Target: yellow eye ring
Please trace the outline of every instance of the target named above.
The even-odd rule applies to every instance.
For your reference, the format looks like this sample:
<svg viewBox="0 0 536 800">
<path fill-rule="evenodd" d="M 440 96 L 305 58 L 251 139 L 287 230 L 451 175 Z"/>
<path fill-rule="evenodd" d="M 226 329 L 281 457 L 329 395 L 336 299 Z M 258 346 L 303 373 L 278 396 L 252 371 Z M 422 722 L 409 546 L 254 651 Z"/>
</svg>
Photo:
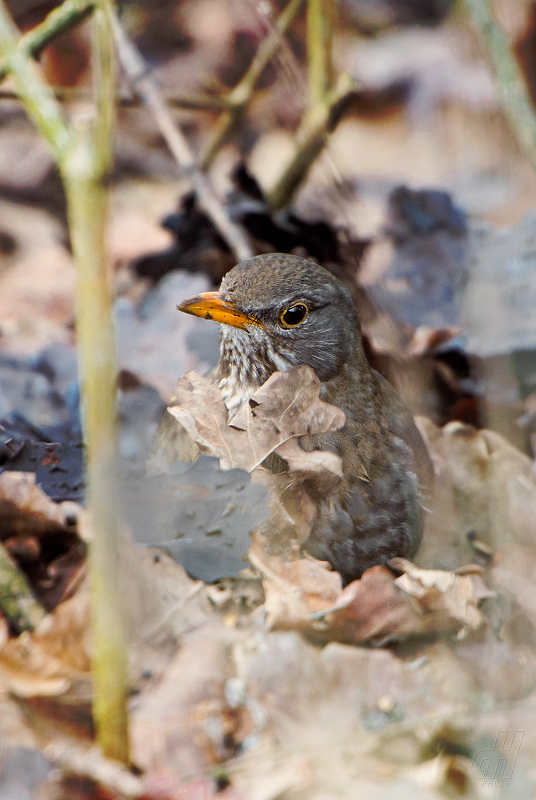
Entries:
<svg viewBox="0 0 536 800">
<path fill-rule="evenodd" d="M 299 302 L 281 312 L 280 319 L 281 323 L 286 327 L 296 327 L 303 322 L 307 315 L 309 310 L 306 304 L 302 302 Z"/>
</svg>

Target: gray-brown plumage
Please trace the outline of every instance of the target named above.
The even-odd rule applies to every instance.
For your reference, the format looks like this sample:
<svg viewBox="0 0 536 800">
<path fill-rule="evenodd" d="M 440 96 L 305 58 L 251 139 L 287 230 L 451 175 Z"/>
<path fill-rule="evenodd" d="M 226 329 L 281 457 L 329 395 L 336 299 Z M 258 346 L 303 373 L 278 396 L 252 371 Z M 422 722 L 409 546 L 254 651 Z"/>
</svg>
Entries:
<svg viewBox="0 0 536 800">
<path fill-rule="evenodd" d="M 212 376 L 220 388 L 231 416 L 274 371 L 284 371 L 304 364 L 312 367 L 321 381 L 321 399 L 343 408 L 346 416 L 345 426 L 337 432 L 300 438 L 300 445 L 306 450 L 330 450 L 342 457 L 343 479 L 339 493 L 324 503 L 319 497 L 320 511 L 306 546 L 314 556 L 329 561 L 341 574 L 345 583 L 359 577 L 365 569 L 396 556 L 410 557 L 417 551 L 422 535 L 422 496 L 432 476 L 430 460 L 425 446 L 406 406 L 387 382 L 369 366 L 363 350 L 359 319 L 349 293 L 340 281 L 318 265 L 296 256 L 277 254 L 252 258 L 234 267 L 223 279 L 219 293 L 206 293 L 181 304 L 180 310 L 223 323 L 219 363 Z"/>
</svg>

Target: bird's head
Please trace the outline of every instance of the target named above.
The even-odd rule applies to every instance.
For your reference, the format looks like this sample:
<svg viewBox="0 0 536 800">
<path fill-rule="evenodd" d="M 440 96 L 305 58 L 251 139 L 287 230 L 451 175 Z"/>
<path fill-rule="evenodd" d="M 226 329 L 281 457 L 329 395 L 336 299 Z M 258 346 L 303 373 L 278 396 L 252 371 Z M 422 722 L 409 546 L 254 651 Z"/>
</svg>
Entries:
<svg viewBox="0 0 536 800">
<path fill-rule="evenodd" d="M 219 292 L 203 293 L 180 304 L 177 308 L 186 313 L 222 323 L 222 343 L 220 363 L 226 359 L 243 360 L 242 368 L 248 370 L 265 362 L 264 381 L 274 370 L 284 370 L 303 365 L 310 365 L 322 382 L 335 377 L 355 350 L 359 336 L 358 317 L 349 292 L 339 280 L 322 267 L 305 259 L 285 254 L 269 254 L 255 257 L 239 263 L 223 279 Z"/>
</svg>

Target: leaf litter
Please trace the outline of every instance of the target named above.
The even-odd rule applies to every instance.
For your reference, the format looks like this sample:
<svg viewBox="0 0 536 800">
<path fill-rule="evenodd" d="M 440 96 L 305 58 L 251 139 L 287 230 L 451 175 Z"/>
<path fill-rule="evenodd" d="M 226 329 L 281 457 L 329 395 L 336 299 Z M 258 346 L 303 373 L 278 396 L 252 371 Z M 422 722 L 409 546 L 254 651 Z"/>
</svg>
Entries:
<svg viewBox="0 0 536 800">
<path fill-rule="evenodd" d="M 370 786 L 340 761 L 342 742 L 386 790 L 403 780 L 415 792 L 441 792 L 455 781 L 476 787 L 469 758 L 427 760 L 422 751 L 448 720 L 463 738 L 473 741 L 474 715 L 484 721 L 483 697 L 504 697 L 504 684 L 509 682 L 512 703 L 528 697 L 536 683 L 536 660 L 517 632 L 536 628 L 530 584 L 534 527 L 525 501 L 520 510 L 519 493 L 536 504 L 536 481 L 529 460 L 496 434 L 452 424 L 441 431 L 428 422 L 420 423 L 433 457 L 439 486 L 436 491 L 450 507 L 447 515 L 432 497 L 422 560 L 394 559 L 389 568 L 375 566 L 343 590 L 339 574 L 300 551 L 316 513 L 308 481 L 322 481 L 324 491 L 336 488 L 341 469 L 335 454 L 323 464 L 299 447 L 298 437 L 310 431 L 335 430 L 345 422 L 343 413 L 319 400 L 317 378 L 308 367 L 273 376 L 229 425 L 221 393 L 207 380 L 191 373 L 181 379 L 171 411 L 204 453 L 195 463 L 178 465 L 187 493 L 210 473 L 213 489 L 240 475 L 243 485 L 263 490 L 264 518 L 247 517 L 240 547 L 251 563 L 228 582 L 224 602 L 203 582 L 191 578 L 159 548 L 136 549 L 126 532 L 121 545 L 122 578 L 129 631 L 132 682 L 131 723 L 134 762 L 144 771 L 142 779 L 122 781 L 89 757 L 91 680 L 88 629 L 89 603 L 86 580 L 53 610 L 35 632 L 5 639 L 0 654 L 0 685 L 25 708 L 25 725 L 38 729 L 57 763 L 80 765 L 88 753 L 86 776 L 127 796 L 146 796 L 147 787 L 164 786 L 170 797 L 180 787 L 196 787 L 200 777 L 223 770 L 238 796 L 276 797 L 281 792 L 339 786 Z M 9 508 L 10 527 L 17 532 L 66 526 L 65 512 L 33 486 L 30 474 L 5 473 L 0 477 L 1 507 Z M 469 532 L 480 519 L 477 536 L 490 547 L 491 561 L 478 566 Z M 275 454 L 284 460 L 284 472 L 272 475 L 262 464 Z M 248 581 L 259 588 L 252 606 L 244 608 L 244 587 Z M 78 510 L 79 531 L 86 540 L 91 534 L 84 512 Z M 286 530 L 279 543 L 270 539 L 274 524 Z M 329 726 L 330 745 L 319 719 Z M 494 526 L 494 508 L 504 510 Z M 60 734 L 74 743 L 65 750 Z M 287 752 L 285 768 L 276 753 Z M 483 674 L 481 659 L 491 660 Z"/>
<path fill-rule="evenodd" d="M 10 524 L 0 538 L 49 612 L 42 627 L 15 639 L 4 620 L 0 624 L 0 758 L 7 776 L 9 764 L 21 764 L 33 783 L 45 779 L 45 797 L 248 798 L 259 800 L 307 798 L 494 797 L 500 793 L 485 786 L 472 758 L 484 749 L 494 764 L 514 758 L 494 740 L 499 730 L 526 732 L 508 796 L 533 797 L 533 755 L 535 610 L 532 595 L 535 523 L 534 475 L 531 461 L 500 436 L 456 423 L 445 428 L 421 423 L 436 469 L 436 491 L 428 506 L 427 529 L 416 563 L 374 568 L 343 591 L 337 573 L 300 553 L 315 515 L 315 504 L 302 484 L 306 475 L 328 493 L 338 480 L 337 457 L 301 451 L 295 435 L 271 449 L 268 457 L 286 462 L 290 471 L 270 474 L 258 459 L 280 439 L 257 439 L 245 467 L 219 472 L 219 452 L 206 456 L 156 476 L 158 501 L 140 521 L 148 547 L 133 547 L 127 532 L 121 546 L 122 575 L 131 657 L 133 759 L 147 771 L 140 776 L 104 760 L 88 740 L 90 691 L 87 583 L 82 563 L 59 563 L 92 535 L 80 509 L 46 501 L 16 472 L 11 489 L 0 496 Z M 359 182 L 359 227 L 382 191 L 387 195 L 400 180 L 445 188 L 464 204 L 505 214 L 509 223 L 534 200 L 531 182 L 512 195 L 521 162 L 494 127 L 476 126 L 476 138 L 486 130 L 485 160 L 473 162 L 475 118 L 449 106 L 436 114 L 465 145 L 437 148 L 439 126 L 429 113 L 440 98 L 470 91 L 471 106 L 495 107 L 486 67 L 474 57 L 455 60 L 447 38 L 459 45 L 454 24 L 446 30 L 402 29 L 394 50 L 387 35 L 347 42 L 369 72 L 359 76 L 370 91 L 391 94 L 405 69 L 409 107 L 387 99 L 388 119 L 353 116 L 342 124 L 331 158 L 341 144 Z M 31 211 L 16 223 L 10 204 L 2 203 L 3 226 L 16 233 L 16 254 L 2 257 L 2 346 L 29 351 L 54 340 L 72 348 L 71 322 L 74 272 L 47 213 Z M 530 217 L 519 228 L 503 233 L 469 228 L 471 271 L 464 307 L 474 349 L 523 347 L 531 330 Z M 127 292 L 117 304 L 121 365 L 157 387 L 168 401 L 177 374 L 213 364 L 216 346 L 205 325 L 180 330 L 165 294 L 187 296 L 210 287 L 203 277 L 188 291 L 186 273 L 172 272 L 139 307 Z M 481 390 L 452 368 L 453 359 L 468 355 L 463 348 L 447 356 L 431 345 L 411 358 L 412 331 L 393 323 L 383 354 L 409 400 L 438 424 L 461 418 L 460 403 L 474 404 Z M 307 222 L 301 211 L 307 202 L 318 210 L 328 195 L 313 179 L 302 195 L 300 214 L 272 214 L 262 199 L 256 214 L 244 192 L 236 204 L 239 218 L 254 234 L 260 224 L 273 228 L 259 250 L 300 246 L 321 261 L 337 262 L 329 232 Z M 119 160 L 142 173 L 150 167 L 167 179 L 168 209 L 178 192 L 167 157 L 150 143 L 136 110 L 126 110 L 128 137 L 122 132 Z M 210 230 L 184 205 L 176 222 L 198 224 L 200 235 L 190 252 L 177 252 L 188 236 L 181 235 L 159 265 L 196 269 L 199 261 L 215 280 L 229 262 Z M 208 562 L 209 548 L 232 551 L 234 577 L 193 579 L 155 543 L 174 544 L 182 564 L 188 539 L 197 541 Z M 458 268 L 457 248 L 442 231 L 423 232 L 424 278 L 438 254 L 449 271 Z M 199 85 L 187 51 L 161 71 L 170 85 Z M 449 79 L 433 82 L 437 70 L 416 69 L 432 38 L 439 38 Z M 410 243 L 395 252 L 390 272 L 419 286 Z M 48 387 L 37 386 L 39 416 L 48 424 L 63 422 Z M 263 98 L 251 114 L 265 148 L 275 116 Z M 490 314 L 481 297 L 491 280 L 495 306 L 522 309 L 522 327 L 516 315 Z M 32 573 L 32 552 L 51 545 L 45 573 Z M 159 511 L 178 479 L 184 489 L 173 513 Z M 221 514 L 227 492 L 234 506 L 217 532 L 212 520 Z M 118 252 L 141 247 L 137 223 Z M 441 291 L 432 297 L 445 324 L 452 322 Z M 161 519 L 167 530 L 181 529 L 183 539 L 156 536 Z M 45 587 L 57 570 L 63 576 L 45 604 Z M 1 133 L 21 145 L 21 131 L 5 123 Z M 280 153 L 272 146 L 265 170 L 275 174 Z M 410 126 L 425 105 L 427 129 Z M 474 175 L 460 174 L 456 161 L 474 164 Z M 401 4 L 380 3 L 380 14 L 393 13 Z M 378 314 L 375 331 L 385 332 L 387 316 Z M 454 78 L 470 64 L 470 84 Z M 423 288 L 446 289 L 443 275 Z M 346 277 L 357 293 L 354 261 Z M 222 422 L 228 459 L 243 456 L 232 451 Z M 528 244 L 518 265 L 520 231 Z M 249 418 L 231 435 L 250 433 Z M 216 29 L 219 14 L 200 14 Z M 420 313 L 431 311 L 425 296 L 418 299 Z M 61 769 L 60 779 L 49 777 L 52 765 Z M 31 499 L 13 504 L 14 491 Z M 152 478 L 143 475 L 131 495 Z M 19 254 L 23 270 L 10 268 Z M 159 292 L 157 314 L 148 313 Z M 162 239 L 155 223 L 154 248 Z M 447 343 L 458 331 L 445 331 Z"/>
</svg>

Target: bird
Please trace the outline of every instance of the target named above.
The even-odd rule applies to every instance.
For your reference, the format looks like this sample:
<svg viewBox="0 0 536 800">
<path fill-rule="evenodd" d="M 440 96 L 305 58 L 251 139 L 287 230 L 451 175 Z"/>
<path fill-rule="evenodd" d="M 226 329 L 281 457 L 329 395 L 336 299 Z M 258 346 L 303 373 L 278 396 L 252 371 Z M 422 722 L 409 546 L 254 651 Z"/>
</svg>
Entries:
<svg viewBox="0 0 536 800">
<path fill-rule="evenodd" d="M 359 317 L 348 289 L 332 273 L 315 263 L 295 255 L 274 253 L 252 257 L 234 266 L 222 280 L 219 291 L 201 293 L 178 304 L 179 311 L 221 323 L 220 361 L 209 377 L 221 391 L 230 420 L 272 374 L 306 365 L 312 368 L 320 381 L 320 398 L 344 410 L 346 424 L 338 431 L 299 437 L 301 449 L 332 451 L 342 459 L 342 480 L 336 493 L 318 500 L 318 512 L 305 547 L 312 556 L 328 562 L 341 575 L 344 586 L 360 577 L 365 570 L 399 556 L 412 559 L 420 544 L 423 528 L 423 505 L 434 477 L 428 450 L 407 407 L 388 382 L 369 365 L 365 354 Z"/>
</svg>

